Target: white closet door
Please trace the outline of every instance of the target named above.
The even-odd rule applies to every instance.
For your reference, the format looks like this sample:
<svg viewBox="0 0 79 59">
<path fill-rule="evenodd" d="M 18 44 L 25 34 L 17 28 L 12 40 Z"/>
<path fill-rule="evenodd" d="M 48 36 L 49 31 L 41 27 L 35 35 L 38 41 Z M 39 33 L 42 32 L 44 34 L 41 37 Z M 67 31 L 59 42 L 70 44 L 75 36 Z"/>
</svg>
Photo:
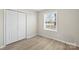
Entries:
<svg viewBox="0 0 79 59">
<path fill-rule="evenodd" d="M 18 26 L 17 21 L 17 12 L 8 10 L 6 10 L 5 13 L 5 34 L 6 44 L 9 44 L 18 40 L 17 35 L 17 24 Z"/>
<path fill-rule="evenodd" d="M 21 40 L 25 38 L 26 38 L 26 14 L 22 13 L 18 13 L 18 39 Z"/>
</svg>

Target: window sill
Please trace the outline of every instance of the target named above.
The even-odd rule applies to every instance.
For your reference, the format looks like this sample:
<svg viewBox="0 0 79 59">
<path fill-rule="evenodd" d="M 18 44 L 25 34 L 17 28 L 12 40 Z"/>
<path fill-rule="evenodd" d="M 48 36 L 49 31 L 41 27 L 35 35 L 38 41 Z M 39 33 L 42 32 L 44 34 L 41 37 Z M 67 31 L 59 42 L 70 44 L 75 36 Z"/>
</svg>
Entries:
<svg viewBox="0 0 79 59">
<path fill-rule="evenodd" d="M 57 32 L 57 30 L 45 29 L 43 30 L 52 31 Z"/>
</svg>

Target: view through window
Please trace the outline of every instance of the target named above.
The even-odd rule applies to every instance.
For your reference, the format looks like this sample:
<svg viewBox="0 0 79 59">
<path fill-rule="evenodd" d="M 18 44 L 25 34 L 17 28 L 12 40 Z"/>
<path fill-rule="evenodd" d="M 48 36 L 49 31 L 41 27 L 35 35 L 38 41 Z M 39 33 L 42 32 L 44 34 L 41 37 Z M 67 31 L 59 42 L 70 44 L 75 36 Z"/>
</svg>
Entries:
<svg viewBox="0 0 79 59">
<path fill-rule="evenodd" d="M 44 16 L 44 29 L 47 30 L 56 31 L 56 12 L 47 12 L 49 13 L 45 13 Z"/>
</svg>

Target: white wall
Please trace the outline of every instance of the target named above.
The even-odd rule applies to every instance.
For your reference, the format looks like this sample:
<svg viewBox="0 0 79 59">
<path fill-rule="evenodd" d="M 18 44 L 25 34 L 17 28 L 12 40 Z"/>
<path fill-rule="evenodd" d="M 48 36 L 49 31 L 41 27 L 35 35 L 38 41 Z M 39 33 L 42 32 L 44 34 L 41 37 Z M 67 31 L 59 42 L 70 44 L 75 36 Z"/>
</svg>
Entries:
<svg viewBox="0 0 79 59">
<path fill-rule="evenodd" d="M 3 10 L 0 9 L 0 47 L 3 46 Z"/>
<path fill-rule="evenodd" d="M 36 29 L 37 25 L 37 17 L 35 12 L 30 12 L 32 13 L 27 13 L 27 38 L 30 38 L 37 35 L 37 27 Z"/>
<path fill-rule="evenodd" d="M 49 11 L 43 11 L 38 14 L 39 18 L 38 16 L 38 35 L 39 35 L 51 38 L 53 39 L 53 38 L 57 40 L 65 42 L 71 44 L 79 46 L 79 10 L 68 10 L 64 9 L 66 10 L 57 10 L 57 27 L 57 32 L 53 31 L 48 31 L 43 29 L 43 14 Z M 56 11 L 56 10 L 52 10 L 52 11 Z"/>
</svg>

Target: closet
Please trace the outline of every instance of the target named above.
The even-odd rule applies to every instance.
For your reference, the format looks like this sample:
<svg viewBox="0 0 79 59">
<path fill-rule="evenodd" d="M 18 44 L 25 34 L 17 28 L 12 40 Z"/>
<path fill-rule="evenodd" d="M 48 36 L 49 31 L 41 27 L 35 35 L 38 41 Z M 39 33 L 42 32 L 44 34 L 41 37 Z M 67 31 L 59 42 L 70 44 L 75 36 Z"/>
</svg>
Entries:
<svg viewBox="0 0 79 59">
<path fill-rule="evenodd" d="M 4 10 L 4 30 L 5 28 L 4 32 L 5 36 L 4 34 L 5 38 L 4 37 L 5 40 L 5 44 L 9 44 L 15 42 L 19 40 L 21 40 L 25 38 L 26 38 L 26 14 L 18 11 L 12 10 Z"/>
<path fill-rule="evenodd" d="M 26 23 L 26 15 L 23 13 L 18 13 L 18 39 L 20 40 L 26 38 L 26 26 L 27 28 Z"/>
</svg>

